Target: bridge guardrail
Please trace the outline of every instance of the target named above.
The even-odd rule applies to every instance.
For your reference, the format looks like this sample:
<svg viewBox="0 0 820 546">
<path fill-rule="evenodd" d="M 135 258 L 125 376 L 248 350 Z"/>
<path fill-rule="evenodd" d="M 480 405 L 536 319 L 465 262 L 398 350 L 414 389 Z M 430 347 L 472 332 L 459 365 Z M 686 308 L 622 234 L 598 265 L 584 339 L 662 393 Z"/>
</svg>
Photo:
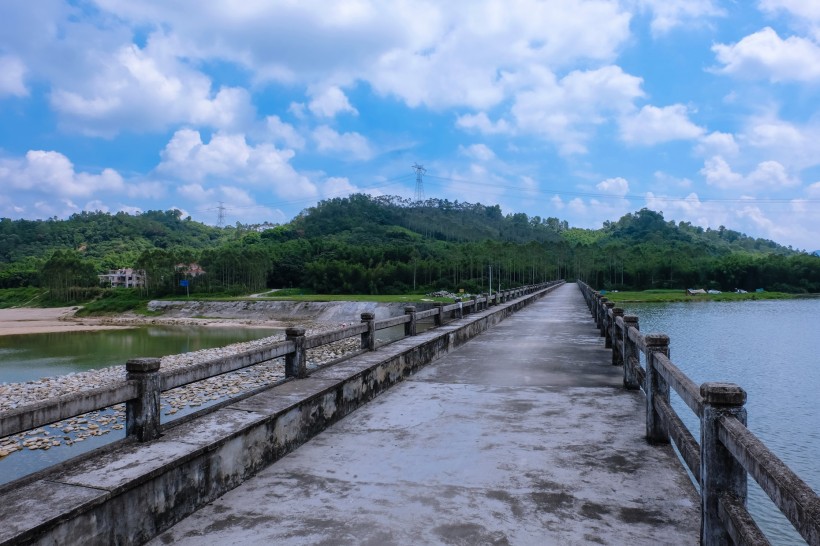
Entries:
<svg viewBox="0 0 820 546">
<path fill-rule="evenodd" d="M 764 444 L 746 425 L 746 392 L 736 384 L 708 382 L 698 386 L 671 361 L 669 354 L 669 338 L 666 334 L 640 333 L 638 317 L 628 315 L 580 279 L 578 283 L 607 348 L 612 348 L 612 364 L 623 366 L 623 381 L 625 388 L 644 390 L 646 405 L 646 437 L 649 442 L 658 443 L 674 442 L 685 464 L 698 483 L 701 500 L 701 545 L 708 546 L 730 544 L 770 544 L 746 508 L 747 476 L 752 476 L 809 545 L 820 546 L 820 497 Z M 674 390 L 700 420 L 700 443 L 696 440 L 669 403 L 670 389 Z M 641 366 L 640 353 L 645 354 L 645 368 Z"/>
<path fill-rule="evenodd" d="M 416 323 L 423 318 L 433 317 L 437 327 L 453 319 L 488 308 L 493 305 L 556 286 L 564 281 L 552 281 L 499 292 L 490 296 L 486 294 L 448 305 L 439 304 L 431 310 L 416 312 L 413 306 L 406 307 L 403 315 L 375 321 L 374 313 L 361 313 L 361 323 L 316 335 L 306 336 L 303 328 L 287 328 L 285 340 L 235 355 L 219 358 L 177 370 L 161 371 L 159 358 L 136 358 L 126 362 L 126 380 L 100 388 L 85 390 L 0 412 L 0 438 L 31 430 L 93 411 L 124 403 L 126 407 L 125 435 L 143 442 L 159 437 L 162 429 L 160 421 L 160 396 L 162 392 L 283 357 L 285 358 L 285 378 L 269 386 L 308 376 L 305 351 L 348 338 L 361 335 L 361 351 L 376 350 L 376 331 L 405 324 L 405 335 L 416 335 Z"/>
</svg>

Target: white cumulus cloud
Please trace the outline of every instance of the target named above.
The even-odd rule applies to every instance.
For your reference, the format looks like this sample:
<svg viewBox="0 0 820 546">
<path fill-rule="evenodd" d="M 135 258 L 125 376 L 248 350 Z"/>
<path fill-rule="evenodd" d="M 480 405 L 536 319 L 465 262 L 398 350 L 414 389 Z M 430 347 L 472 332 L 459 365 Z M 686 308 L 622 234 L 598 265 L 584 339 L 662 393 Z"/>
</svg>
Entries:
<svg viewBox="0 0 820 546">
<path fill-rule="evenodd" d="M 615 195 L 623 198 L 629 191 L 629 185 L 626 179 L 619 177 L 615 178 L 611 178 L 604 180 L 596 185 L 596 188 L 603 193 Z"/>
<path fill-rule="evenodd" d="M 339 87 L 335 86 L 330 86 L 320 91 L 311 93 L 312 98 L 307 107 L 315 115 L 319 117 L 332 118 L 341 113 L 349 113 L 357 116 L 358 111 L 351 105 L 347 97 Z"/>
<path fill-rule="evenodd" d="M 759 163 L 754 170 L 746 175 L 733 171 L 731 167 L 725 159 L 720 156 L 715 156 L 706 160 L 704 166 L 699 173 L 705 178 L 708 184 L 724 189 L 746 190 L 750 191 L 763 189 L 774 190 L 781 188 L 787 188 L 796 186 L 800 184 L 799 179 L 790 175 L 785 167 L 777 161 L 764 161 Z"/>
<path fill-rule="evenodd" d="M 459 151 L 464 155 L 478 161 L 485 162 L 494 159 L 496 155 L 487 145 L 480 143 L 467 146 L 460 146 Z"/>
<path fill-rule="evenodd" d="M 28 90 L 25 84 L 25 80 L 26 68 L 22 60 L 18 57 L 10 55 L 0 55 L 0 99 L 4 96 L 14 96 L 23 97 L 28 95 Z"/>
<path fill-rule="evenodd" d="M 700 136 L 706 131 L 690 121 L 686 106 L 678 104 L 661 108 L 647 104 L 634 115 L 628 115 L 621 118 L 621 138 L 628 143 L 649 146 L 673 140 L 690 140 Z"/>
<path fill-rule="evenodd" d="M 628 143 L 644 145 L 651 145 L 676 140 L 688 140 L 698 138 L 706 131 L 689 120 L 687 107 L 680 104 L 660 108 L 649 105 L 644 106 L 635 114 L 622 117 L 620 121 L 621 138 Z"/>
<path fill-rule="evenodd" d="M 243 135 L 216 133 L 208 143 L 203 142 L 199 132 L 191 129 L 183 129 L 176 132 L 161 154 L 162 161 L 157 168 L 158 172 L 185 182 L 200 184 L 206 187 L 232 182 L 234 186 L 251 186 L 268 188 L 277 195 L 285 197 L 311 197 L 317 194 L 316 186 L 306 177 L 296 171 L 290 163 L 295 154 L 290 150 L 280 150 L 270 144 L 263 143 L 254 146 L 248 143 Z"/>
<path fill-rule="evenodd" d="M 637 0 L 637 5 L 652 12 L 651 31 L 656 35 L 662 35 L 677 27 L 703 23 L 705 19 L 724 16 L 726 12 L 713 0 Z"/>
<path fill-rule="evenodd" d="M 243 127 L 252 120 L 255 114 L 248 91 L 237 87 L 224 87 L 214 90 L 210 78 L 190 68 L 176 58 L 165 36 L 155 36 L 144 49 L 132 44 L 124 46 L 113 52 L 98 51 L 92 77 L 58 82 L 51 94 L 51 104 L 67 126 L 89 134 L 113 135 L 126 128 L 132 130 L 157 130 L 181 123 L 189 123 L 223 129 Z"/>
<path fill-rule="evenodd" d="M 539 135 L 556 144 L 563 154 L 584 153 L 593 128 L 606 122 L 610 116 L 622 115 L 632 110 L 636 99 L 645 95 L 641 89 L 642 79 L 625 73 L 619 66 L 607 66 L 594 70 L 574 71 L 559 80 L 550 72 L 541 70 L 538 84 L 531 89 L 518 94 L 511 111 L 520 130 Z"/>
<path fill-rule="evenodd" d="M 72 163 L 65 155 L 54 151 L 32 150 L 27 152 L 24 158 L 0 160 L 0 179 L 3 187 L 36 192 L 51 197 L 86 197 L 101 192 L 114 192 L 123 190 L 124 184 L 123 178 L 114 169 L 104 169 L 98 174 L 83 172 L 76 172 Z"/>
<path fill-rule="evenodd" d="M 734 44 L 716 44 L 712 48 L 716 55 L 718 62 L 723 65 L 717 71 L 747 79 L 765 79 L 775 82 L 797 81 L 802 82 L 817 81 L 820 77 L 820 46 L 814 42 L 805 38 L 794 36 L 783 39 L 771 27 L 767 27 L 746 37 Z"/>
<path fill-rule="evenodd" d="M 313 132 L 313 138 L 320 152 L 329 152 L 335 154 L 344 156 L 350 159 L 361 160 L 366 160 L 370 159 L 374 156 L 374 152 L 367 139 L 362 135 L 356 132 L 352 132 L 340 133 L 325 124 L 316 128 Z"/>
<path fill-rule="evenodd" d="M 501 119 L 495 122 L 491 121 L 485 112 L 480 112 L 476 114 L 466 114 L 458 117 L 456 121 L 456 126 L 462 129 L 470 130 L 474 130 L 484 134 L 502 134 L 511 132 L 511 127 L 505 120 Z"/>
</svg>

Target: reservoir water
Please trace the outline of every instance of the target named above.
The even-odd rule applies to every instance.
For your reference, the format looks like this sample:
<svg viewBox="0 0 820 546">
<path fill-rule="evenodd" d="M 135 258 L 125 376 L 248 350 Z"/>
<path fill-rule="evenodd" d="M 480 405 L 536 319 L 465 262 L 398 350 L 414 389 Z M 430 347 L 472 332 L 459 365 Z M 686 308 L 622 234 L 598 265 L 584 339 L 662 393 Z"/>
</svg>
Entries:
<svg viewBox="0 0 820 546">
<path fill-rule="evenodd" d="M 102 330 L 90 332 L 71 332 L 4 336 L 0 336 L 0 383 L 13 383 L 124 364 L 128 359 L 142 357 L 157 357 L 228 345 L 234 343 L 253 340 L 273 335 L 277 330 L 266 328 L 222 328 L 187 326 L 149 326 L 118 330 Z"/>
<path fill-rule="evenodd" d="M 670 336 L 671 360 L 697 384 L 709 381 L 724 381 L 738 384 L 747 391 L 748 427 L 780 458 L 816 491 L 820 491 L 820 329 L 816 326 L 820 312 L 820 299 L 798 299 L 737 302 L 702 302 L 659 304 L 621 304 L 627 313 L 639 316 L 641 331 L 665 333 Z M 750 477 L 748 504 L 760 526 L 774 544 L 805 544 L 802 539 Z M 698 439 L 699 435 L 697 419 L 688 407 L 673 394 L 673 406 Z"/>
<path fill-rule="evenodd" d="M 129 359 L 137 357 L 159 357 L 211 348 L 268 337 L 281 331 L 273 328 L 211 327 L 185 326 L 152 326 L 115 330 L 0 336 L 0 383 L 16 383 L 123 364 Z M 90 437 L 71 446 L 61 446 L 54 449 L 16 452 L 0 460 L 0 485 L 25 475 L 59 463 L 123 437 L 124 431 L 110 431 L 103 436 Z"/>
</svg>

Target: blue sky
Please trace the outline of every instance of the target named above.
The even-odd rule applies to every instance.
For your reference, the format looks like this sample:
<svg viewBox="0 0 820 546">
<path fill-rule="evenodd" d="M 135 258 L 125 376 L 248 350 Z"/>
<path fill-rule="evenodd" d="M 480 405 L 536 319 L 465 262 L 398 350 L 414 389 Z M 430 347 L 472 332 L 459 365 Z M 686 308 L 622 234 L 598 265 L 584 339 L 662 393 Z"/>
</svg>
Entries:
<svg viewBox="0 0 820 546">
<path fill-rule="evenodd" d="M 644 207 L 662 211 L 667 219 L 715 228 L 722 226 L 804 249 L 820 249 L 820 0 L 513 0 L 499 1 L 347 0 L 233 1 L 155 0 L 4 0 L 0 5 L 0 218 L 63 218 L 82 210 L 129 211 L 177 208 L 203 222 L 215 224 L 222 204 L 225 223 L 282 223 L 322 199 L 358 192 L 415 196 L 414 162 L 425 166 L 425 196 L 501 205 L 504 211 L 565 219 L 573 226 L 593 228 Z"/>
</svg>

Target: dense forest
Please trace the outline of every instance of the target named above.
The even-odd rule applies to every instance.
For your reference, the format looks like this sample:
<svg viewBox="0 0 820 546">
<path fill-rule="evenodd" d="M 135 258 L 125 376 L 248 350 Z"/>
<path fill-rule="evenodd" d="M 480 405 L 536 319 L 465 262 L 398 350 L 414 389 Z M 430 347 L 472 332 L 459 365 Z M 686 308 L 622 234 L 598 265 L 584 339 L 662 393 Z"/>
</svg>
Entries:
<svg viewBox="0 0 820 546">
<path fill-rule="evenodd" d="M 701 287 L 725 290 L 761 288 L 793 292 L 820 292 L 820 258 L 721 227 L 715 230 L 665 220 L 662 214 L 644 208 L 594 230 L 571 228 L 566 221 L 523 214 L 503 214 L 500 207 L 435 199 L 419 202 L 384 196 L 355 195 L 320 202 L 284 225 L 240 225 L 218 229 L 182 217 L 179 211 L 152 211 L 140 214 L 77 213 L 67 220 L 0 220 L 0 288 L 32 286 L 48 287 L 54 297 L 68 302 L 100 289 L 97 274 L 116 268 L 129 267 L 146 270 L 146 297 L 185 293 L 179 282 L 186 279 L 192 293 L 242 294 L 271 288 L 294 287 L 317 293 L 399 293 L 462 288 L 471 292 L 487 291 L 492 276 L 493 289 L 559 278 L 581 278 L 599 288 L 628 289 Z M 198 264 L 207 273 L 195 276 L 190 264 Z"/>
</svg>

